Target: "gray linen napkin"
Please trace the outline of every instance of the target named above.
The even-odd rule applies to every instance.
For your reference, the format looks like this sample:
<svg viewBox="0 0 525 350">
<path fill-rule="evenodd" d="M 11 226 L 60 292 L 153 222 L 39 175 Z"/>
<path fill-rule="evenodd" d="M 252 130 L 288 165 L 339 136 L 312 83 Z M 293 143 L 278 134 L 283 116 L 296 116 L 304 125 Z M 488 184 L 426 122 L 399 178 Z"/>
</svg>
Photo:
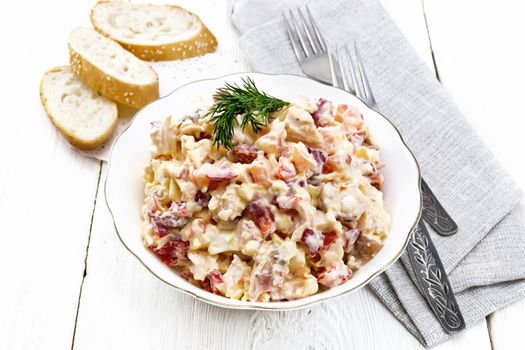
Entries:
<svg viewBox="0 0 525 350">
<path fill-rule="evenodd" d="M 382 112 L 394 122 L 419 161 L 423 175 L 441 202 L 459 225 L 459 232 L 453 237 L 442 237 L 430 232 L 446 269 L 468 327 L 478 322 L 486 315 L 525 296 L 525 235 L 516 208 L 522 193 L 484 145 L 462 116 L 448 94 L 393 23 L 377 0 L 312 0 L 308 3 L 330 47 L 354 39 L 359 42 L 371 85 Z M 302 74 L 287 38 L 280 11 L 305 3 L 305 0 L 236 0 L 232 10 L 232 20 L 240 34 L 240 45 L 249 62 L 260 72 Z M 419 341 L 426 346 L 432 346 L 448 338 L 416 288 L 406 268 L 410 268 L 406 255 L 369 285 L 376 295 Z"/>
</svg>

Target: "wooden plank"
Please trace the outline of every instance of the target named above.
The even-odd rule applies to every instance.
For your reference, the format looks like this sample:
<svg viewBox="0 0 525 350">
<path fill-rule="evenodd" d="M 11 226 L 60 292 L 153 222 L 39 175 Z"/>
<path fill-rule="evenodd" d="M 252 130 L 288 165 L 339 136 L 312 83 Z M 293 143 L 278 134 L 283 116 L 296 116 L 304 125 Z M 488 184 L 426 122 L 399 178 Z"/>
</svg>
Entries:
<svg viewBox="0 0 525 350">
<path fill-rule="evenodd" d="M 365 289 L 343 298 L 309 309 L 292 312 L 271 313 L 231 311 L 207 305 L 175 291 L 152 276 L 125 249 L 117 239 L 103 199 L 99 193 L 88 260 L 88 273 L 85 280 L 74 347 L 78 349 L 104 349 L 121 348 L 242 349 L 325 348 L 336 349 L 359 348 L 423 348 L 369 291 Z M 387 9 L 395 9 L 395 18 L 431 67 L 430 53 L 420 1 L 412 0 L 409 6 L 400 0 L 384 0 Z M 217 35 L 221 46 L 228 52 L 234 52 L 233 64 L 239 58 L 232 29 L 224 26 L 228 19 L 223 3 L 214 1 L 205 5 L 194 2 L 182 2 L 201 16 Z M 482 323 L 442 345 L 438 349 L 460 349 L 472 345 L 480 349 L 489 349 L 489 344 L 486 323 Z M 224 13 L 220 18 L 216 13 Z"/>
<path fill-rule="evenodd" d="M 40 78 L 47 69 L 68 63 L 67 36 L 72 28 L 87 22 L 89 3 L 52 0 L 43 2 L 10 2 L 0 13 L 0 28 L 4 50 L 0 67 L 2 106 L 2 125 L 0 129 L 0 210 L 2 221 L 0 233 L 0 274 L 2 281 L 0 292 L 0 349 L 66 349 L 70 348 L 93 208 L 101 162 L 85 158 L 69 147 L 48 120 L 40 104 L 38 92 Z"/>
<path fill-rule="evenodd" d="M 525 81 L 525 47 L 516 43 L 522 42 L 522 34 L 525 30 L 525 24 L 522 19 L 523 3 L 514 1 L 481 1 L 425 0 L 425 6 L 433 48 L 441 80 L 471 123 L 487 145 L 522 188 L 525 187 L 525 166 L 521 160 L 525 142 L 523 135 L 525 122 L 522 116 L 522 89 L 518 88 L 520 82 Z M 525 324 L 525 302 L 521 301 L 491 315 L 488 320 L 493 349 L 508 349 L 522 347 L 525 340 L 521 325 Z M 525 219 L 524 201 L 521 205 Z"/>
<path fill-rule="evenodd" d="M 507 307 L 494 313 L 488 317 L 488 321 L 491 338 L 494 350 L 518 349 L 523 348 L 523 344 L 525 344 L 525 334 L 523 331 L 523 325 L 525 321 L 525 300 L 524 300 Z"/>
<path fill-rule="evenodd" d="M 424 0 L 432 43 L 441 80 L 452 96 L 461 110 L 497 158 L 521 186 L 525 187 L 525 168 L 522 162 L 515 160 L 522 158 L 521 151 L 525 145 L 523 134 L 525 123 L 522 110 L 522 89 L 518 87 L 525 79 L 525 46 L 517 43 L 522 43 L 525 30 L 525 23 L 522 18 L 524 7 L 522 2 L 509 0 L 503 1 L 484 1 Z"/>
</svg>

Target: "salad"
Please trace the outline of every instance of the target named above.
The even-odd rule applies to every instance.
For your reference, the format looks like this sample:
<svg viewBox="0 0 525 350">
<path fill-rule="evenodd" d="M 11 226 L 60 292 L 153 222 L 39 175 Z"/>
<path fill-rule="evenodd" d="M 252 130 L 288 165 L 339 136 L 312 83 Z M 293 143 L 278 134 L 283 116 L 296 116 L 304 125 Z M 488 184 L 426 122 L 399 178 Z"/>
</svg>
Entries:
<svg viewBox="0 0 525 350">
<path fill-rule="evenodd" d="M 213 293 L 234 299 L 266 302 L 298 299 L 341 284 L 351 278 L 353 273 L 372 258 L 382 247 L 390 227 L 390 215 L 383 206 L 381 163 L 379 153 L 359 111 L 354 107 L 322 99 L 314 100 L 299 98 L 294 102 L 283 104 L 267 114 L 265 122 L 253 127 L 238 120 L 231 123 L 231 138 L 217 146 L 217 126 L 206 111 L 200 110 L 181 119 L 169 117 L 151 125 L 152 148 L 150 161 L 145 170 L 145 200 L 142 212 L 144 244 L 167 265 L 173 268 L 191 283 Z"/>
</svg>

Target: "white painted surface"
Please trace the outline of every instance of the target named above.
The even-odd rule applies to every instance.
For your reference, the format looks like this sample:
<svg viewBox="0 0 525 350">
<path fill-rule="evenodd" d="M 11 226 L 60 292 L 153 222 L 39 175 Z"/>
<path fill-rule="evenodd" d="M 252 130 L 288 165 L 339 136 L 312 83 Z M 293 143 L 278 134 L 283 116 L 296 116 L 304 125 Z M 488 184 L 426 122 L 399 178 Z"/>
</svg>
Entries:
<svg viewBox="0 0 525 350">
<path fill-rule="evenodd" d="M 0 26 L 4 47 L 12 50 L 2 55 L 0 69 L 3 112 L 0 134 L 0 214 L 3 224 L 0 234 L 0 316 L 0 349 L 69 349 L 75 332 L 74 349 L 383 349 L 392 348 L 415 349 L 422 347 L 367 289 L 311 309 L 287 313 L 273 313 L 230 311 L 207 305 L 181 294 L 154 278 L 119 242 L 103 199 L 102 186 L 95 195 L 101 163 L 80 156 L 67 146 L 47 120 L 40 106 L 37 92 L 40 76 L 47 69 L 67 62 L 66 40 L 69 30 L 80 25 L 89 25 L 88 14 L 94 1 L 77 2 L 58 0 L 11 3 L 8 11 L 0 11 Z M 525 188 L 525 171 L 522 161 L 524 114 L 520 109 L 525 73 L 523 5 L 517 1 L 480 1 L 425 0 L 425 8 L 433 47 L 441 79 L 468 118 L 504 165 L 521 185 Z M 490 349 L 489 332 L 495 350 L 520 348 L 525 341 L 521 326 L 525 323 L 525 301 L 490 315 L 488 323 L 483 322 L 441 345 L 436 349 Z M 212 76 L 247 69 L 236 44 L 235 35 L 228 21 L 226 3 L 220 0 L 174 1 L 198 13 L 219 38 L 224 63 L 199 74 Z M 384 5 L 428 66 L 433 67 L 422 5 L 419 0 L 382 0 Z M 20 27 L 20 20 L 15 14 L 31 8 L 26 20 L 36 31 L 19 30 L 16 35 L 5 35 Z M 80 293 L 89 236 L 90 240 L 86 276 Z M 79 297 L 80 308 L 75 322 Z M 500 90 L 507 85 L 510 91 Z"/>
<path fill-rule="evenodd" d="M 491 331 L 491 335 L 493 347 L 494 350 L 518 349 L 523 348 L 525 343 L 525 335 L 523 328 L 525 317 L 525 300 L 521 301 L 496 312 L 488 317 L 489 328 Z"/>
<path fill-rule="evenodd" d="M 0 11 L 0 34 L 3 47 L 0 62 L 0 98 L 2 106 L 0 134 L 0 217 L 2 224 L 0 231 L 0 349 L 65 349 L 70 347 L 78 299 L 78 293 L 84 270 L 84 259 L 101 163 L 80 156 L 63 141 L 44 113 L 40 104 L 38 91 L 41 76 L 48 69 L 68 62 L 66 41 L 69 30 L 82 22 L 91 4 L 62 1 L 34 1 L 33 4 L 19 2 L 5 3 Z M 69 16 L 54 16 L 57 20 L 50 21 L 48 16 L 40 15 L 59 10 Z M 23 14 L 25 9 L 30 11 L 24 20 L 16 14 Z M 22 23 L 38 30 L 24 30 Z"/>
<path fill-rule="evenodd" d="M 503 165 L 520 185 L 525 189 L 525 165 L 518 158 L 523 158 L 519 150 L 525 148 L 524 128 L 525 112 L 523 105 L 523 86 L 525 82 L 525 22 L 522 17 L 525 12 L 525 2 L 510 0 L 497 1 L 455 0 L 424 0 L 432 43 L 441 80 L 467 118 Z"/>
</svg>

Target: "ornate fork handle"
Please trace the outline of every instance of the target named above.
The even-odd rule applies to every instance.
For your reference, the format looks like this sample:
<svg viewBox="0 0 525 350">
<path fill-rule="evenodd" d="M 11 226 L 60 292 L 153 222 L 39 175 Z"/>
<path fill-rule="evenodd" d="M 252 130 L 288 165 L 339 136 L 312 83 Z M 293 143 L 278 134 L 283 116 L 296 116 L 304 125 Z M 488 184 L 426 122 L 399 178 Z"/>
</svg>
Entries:
<svg viewBox="0 0 525 350">
<path fill-rule="evenodd" d="M 450 236 L 458 232 L 458 226 L 446 211 L 435 196 L 426 182 L 422 178 L 421 187 L 423 198 L 423 203 L 422 218 L 433 228 L 435 232 L 443 236 Z"/>
<path fill-rule="evenodd" d="M 434 245 L 423 221 L 421 219 L 412 234 L 407 249 L 410 262 L 412 266 L 421 292 L 424 296 L 433 312 L 444 329 L 448 333 L 459 332 L 465 328 L 465 322 L 462 316 L 449 282 L 448 278 Z"/>
</svg>

